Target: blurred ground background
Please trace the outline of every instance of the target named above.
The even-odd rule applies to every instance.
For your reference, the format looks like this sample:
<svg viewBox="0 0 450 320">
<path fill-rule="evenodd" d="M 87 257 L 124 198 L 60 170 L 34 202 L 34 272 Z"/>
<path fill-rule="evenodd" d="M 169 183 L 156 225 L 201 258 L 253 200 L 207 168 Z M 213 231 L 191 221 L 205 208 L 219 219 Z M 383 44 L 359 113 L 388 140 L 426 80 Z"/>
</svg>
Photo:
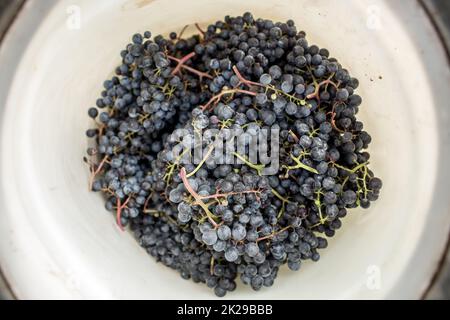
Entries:
<svg viewBox="0 0 450 320">
<path fill-rule="evenodd" d="M 424 7 L 440 34 L 442 41 L 446 43 L 447 53 L 450 54 L 450 1 L 448 0 L 418 0 Z M 429 299 L 450 299 L 450 247 L 446 254 L 443 258 L 433 280 L 433 284 L 426 293 L 424 298 Z M 18 11 L 25 0 L 0 0 L 0 41 L 15 17 Z M 14 299 L 10 291 L 5 280 L 2 276 L 0 271 L 0 299 Z M 450 62 L 450 56 L 449 54 L 449 64 Z"/>
</svg>

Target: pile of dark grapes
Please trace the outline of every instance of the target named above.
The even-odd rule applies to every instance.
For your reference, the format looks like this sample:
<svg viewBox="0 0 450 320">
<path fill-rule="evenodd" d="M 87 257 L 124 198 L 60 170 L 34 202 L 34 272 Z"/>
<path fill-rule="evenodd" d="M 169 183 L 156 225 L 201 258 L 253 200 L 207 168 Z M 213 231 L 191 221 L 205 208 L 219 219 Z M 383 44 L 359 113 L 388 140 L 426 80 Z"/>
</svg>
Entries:
<svg viewBox="0 0 450 320">
<path fill-rule="evenodd" d="M 220 297 L 236 289 L 236 278 L 256 290 L 272 286 L 281 265 L 297 272 L 305 260 L 319 261 L 319 250 L 327 247 L 327 238 L 334 236 L 350 208 L 367 208 L 378 198 L 382 183 L 368 167 L 370 154 L 366 151 L 372 139 L 356 116 L 362 103 L 361 97 L 355 93 L 359 83 L 327 50 L 308 43 L 304 31 L 298 31 L 292 20 L 282 23 L 253 18 L 251 13 L 236 17 L 226 16 L 224 20 L 210 25 L 193 36 L 185 38 L 173 32 L 166 38 L 160 35 L 152 38 L 151 33 L 137 34 L 121 53 L 122 63 L 115 71 L 116 75 L 105 82 L 101 96 L 87 114 L 96 121 L 96 127 L 87 131 L 86 135 L 96 141 L 84 157 L 91 170 L 90 189 L 106 195 L 106 209 L 114 213 L 120 228 L 129 227 L 142 247 L 159 262 L 178 271 L 182 278 L 204 283 Z M 173 133 L 178 129 L 185 129 L 187 139 L 206 129 L 241 129 L 250 134 L 257 134 L 264 129 L 279 129 L 279 171 L 272 175 L 262 175 L 262 164 L 250 162 L 244 155 L 235 153 L 236 162 L 232 164 L 215 164 L 212 140 L 204 139 L 202 146 L 207 152 L 200 163 L 184 164 L 171 152 L 179 138 Z"/>
</svg>

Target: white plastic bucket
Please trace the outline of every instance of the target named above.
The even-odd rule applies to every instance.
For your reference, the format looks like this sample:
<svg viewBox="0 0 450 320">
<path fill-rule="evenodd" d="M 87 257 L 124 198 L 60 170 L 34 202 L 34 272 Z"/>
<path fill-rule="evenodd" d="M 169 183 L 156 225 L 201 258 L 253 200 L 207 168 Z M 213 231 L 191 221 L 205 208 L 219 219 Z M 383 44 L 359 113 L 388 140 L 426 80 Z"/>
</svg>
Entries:
<svg viewBox="0 0 450 320">
<path fill-rule="evenodd" d="M 182 280 L 177 273 L 157 263 L 136 243 L 131 234 L 122 232 L 116 227 L 113 217 L 105 210 L 102 196 L 87 191 L 88 169 L 82 160 L 88 141 L 83 132 L 91 125 L 85 111 L 93 105 L 101 90 L 103 82 L 120 62 L 119 52 L 128 42 L 132 34 L 150 29 L 154 34 L 178 31 L 185 25 L 197 22 L 204 25 L 222 18 L 226 14 L 235 15 L 250 11 L 256 16 L 280 20 L 294 19 L 299 29 L 307 31 L 309 41 L 329 49 L 361 82 L 359 93 L 365 98 L 360 116 L 373 137 L 371 149 L 373 170 L 383 179 L 384 185 L 380 200 L 368 210 L 354 210 L 344 221 L 344 226 L 331 241 L 318 263 L 305 263 L 300 272 L 281 272 L 274 286 L 257 292 L 241 285 L 226 297 L 235 299 L 364 298 L 418 298 L 427 287 L 446 243 L 450 224 L 450 169 L 449 69 L 444 50 L 427 17 L 417 1 L 332 1 L 285 0 L 281 1 L 193 0 L 154 1 L 150 0 L 96 0 L 46 1 L 28 0 L 2 45 L 0 52 L 1 155 L 0 228 L 0 264 L 17 298 L 96 298 L 181 299 L 214 298 L 213 293 L 205 286 Z"/>
</svg>

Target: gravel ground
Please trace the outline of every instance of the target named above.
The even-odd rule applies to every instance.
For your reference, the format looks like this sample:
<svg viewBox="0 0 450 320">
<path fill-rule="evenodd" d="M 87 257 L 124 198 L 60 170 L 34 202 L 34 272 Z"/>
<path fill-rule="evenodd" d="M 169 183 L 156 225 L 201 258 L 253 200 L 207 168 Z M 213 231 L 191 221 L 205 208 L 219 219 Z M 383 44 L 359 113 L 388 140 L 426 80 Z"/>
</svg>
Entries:
<svg viewBox="0 0 450 320">
<path fill-rule="evenodd" d="M 436 26 L 440 31 L 443 39 L 447 42 L 450 53 L 450 1 L 446 0 L 421 0 L 428 9 L 428 13 L 435 18 Z M 443 262 L 439 273 L 437 274 L 435 283 L 426 296 L 427 299 L 450 299 L 450 250 L 449 250 Z M 24 0 L 0 0 L 0 39 L 2 38 L 3 34 L 7 29 L 15 13 Z M 4 280 L 0 273 L 0 299 L 13 299 Z"/>
</svg>

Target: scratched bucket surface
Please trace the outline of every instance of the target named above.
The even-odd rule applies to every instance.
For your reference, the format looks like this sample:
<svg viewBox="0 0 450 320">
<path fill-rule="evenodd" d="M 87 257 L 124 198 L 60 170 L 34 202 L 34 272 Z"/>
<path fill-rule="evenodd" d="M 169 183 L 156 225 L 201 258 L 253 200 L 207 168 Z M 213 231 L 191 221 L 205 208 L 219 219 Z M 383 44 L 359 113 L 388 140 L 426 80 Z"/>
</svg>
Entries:
<svg viewBox="0 0 450 320">
<path fill-rule="evenodd" d="M 364 100 L 360 116 L 373 138 L 371 166 L 385 182 L 380 199 L 368 210 L 353 210 L 327 248 L 321 251 L 321 261 L 303 263 L 301 272 L 289 272 L 283 268 L 274 286 L 256 293 L 241 284 L 227 299 L 373 298 L 418 298 L 427 287 L 446 242 L 450 223 L 448 191 L 450 187 L 449 156 L 450 119 L 448 110 L 450 74 L 442 45 L 421 7 L 414 1 L 348 1 L 345 6 L 335 1 L 308 1 L 298 0 L 276 1 L 206 1 L 83 0 L 61 1 L 27 1 L 0 49 L 0 77 L 1 127 L 0 256 L 1 266 L 15 294 L 20 298 L 175 298 L 180 299 L 215 298 L 206 286 L 183 280 L 177 273 L 156 262 L 136 243 L 131 234 L 119 231 L 111 214 L 105 211 L 101 195 L 88 192 L 87 185 L 89 170 L 82 161 L 88 142 L 83 132 L 91 125 L 86 113 L 99 95 L 103 82 L 120 62 L 119 54 L 135 32 L 152 31 L 154 35 L 179 30 L 185 25 L 197 22 L 203 26 L 222 18 L 226 14 L 235 15 L 250 11 L 256 16 L 282 21 L 293 18 L 299 29 L 307 31 L 309 41 L 327 49 L 362 83 L 358 91 Z"/>
</svg>

